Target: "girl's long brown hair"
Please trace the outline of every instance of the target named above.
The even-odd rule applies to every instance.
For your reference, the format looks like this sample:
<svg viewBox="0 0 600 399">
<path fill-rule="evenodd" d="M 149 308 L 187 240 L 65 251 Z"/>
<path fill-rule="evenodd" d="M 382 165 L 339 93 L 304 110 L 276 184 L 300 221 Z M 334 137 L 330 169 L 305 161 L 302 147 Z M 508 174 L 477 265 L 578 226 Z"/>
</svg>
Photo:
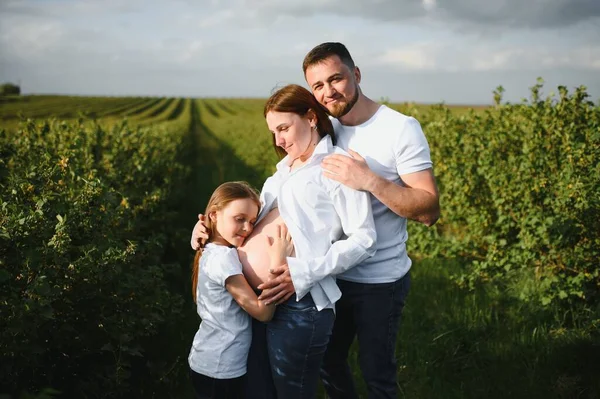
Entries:
<svg viewBox="0 0 600 399">
<path fill-rule="evenodd" d="M 302 117 L 306 116 L 310 111 L 314 112 L 317 120 L 316 124 L 320 137 L 330 136 L 334 145 L 336 142 L 333 126 L 325 110 L 314 97 L 310 91 L 303 87 L 295 84 L 290 84 L 281 88 L 271 95 L 264 107 L 264 116 L 266 117 L 267 113 L 271 111 L 289 113 L 294 113 Z M 281 147 L 276 145 L 274 134 L 273 137 L 273 144 L 278 155 L 282 158 L 287 154 Z"/>
<path fill-rule="evenodd" d="M 227 182 L 220 185 L 212 194 L 206 207 L 204 223 L 208 233 L 207 243 L 211 241 L 215 235 L 215 225 L 210 219 L 210 214 L 223 209 L 231 202 L 238 199 L 252 199 L 260 209 L 260 202 L 259 195 L 255 189 L 250 186 L 247 182 L 241 181 L 234 182 Z M 196 295 L 198 280 L 199 268 L 199 264 L 203 251 L 202 246 L 196 252 L 192 269 L 192 294 L 195 303 L 197 299 Z"/>
</svg>

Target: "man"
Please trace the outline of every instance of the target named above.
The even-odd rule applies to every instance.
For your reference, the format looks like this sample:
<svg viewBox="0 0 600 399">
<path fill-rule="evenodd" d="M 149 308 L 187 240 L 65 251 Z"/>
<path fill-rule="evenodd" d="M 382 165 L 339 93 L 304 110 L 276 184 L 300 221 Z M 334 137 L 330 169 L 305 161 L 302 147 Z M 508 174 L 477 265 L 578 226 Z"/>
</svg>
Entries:
<svg viewBox="0 0 600 399">
<path fill-rule="evenodd" d="M 316 99 L 324 106 L 332 117 L 338 146 L 349 152 L 352 158 L 341 155 L 331 155 L 323 161 L 324 175 L 352 188 L 369 192 L 377 231 L 377 252 L 373 257 L 337 276 L 337 281 L 343 297 L 336 303 L 336 320 L 323 365 L 321 375 L 328 394 L 331 398 L 358 398 L 347 360 L 348 351 L 356 335 L 358 339 L 360 368 L 367 384 L 369 398 L 397 398 L 395 347 L 401 314 L 410 284 L 411 261 L 406 252 L 407 233 L 406 228 L 407 219 L 415 220 L 431 227 L 439 217 L 439 196 L 432 169 L 428 144 L 419 124 L 416 120 L 377 103 L 365 96 L 360 89 L 361 73 L 342 43 L 323 43 L 312 49 L 305 57 L 303 67 L 305 78 Z M 259 287 L 264 290 L 261 299 L 278 302 L 294 293 L 294 273 L 285 266 L 272 272 L 280 275 Z"/>
</svg>

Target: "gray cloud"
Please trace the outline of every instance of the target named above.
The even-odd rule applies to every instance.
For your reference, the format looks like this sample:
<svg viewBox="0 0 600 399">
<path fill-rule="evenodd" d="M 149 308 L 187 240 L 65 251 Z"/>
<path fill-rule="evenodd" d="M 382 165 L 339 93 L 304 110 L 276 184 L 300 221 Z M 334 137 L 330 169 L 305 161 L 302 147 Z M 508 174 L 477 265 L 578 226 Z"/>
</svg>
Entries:
<svg viewBox="0 0 600 399">
<path fill-rule="evenodd" d="M 571 26 L 582 22 L 596 20 L 600 17 L 600 2 L 596 0 L 534 0 L 530 1 L 512 0 L 504 0 L 483 2 L 475 0 L 450 0 L 438 3 L 438 8 L 457 20 L 484 26 L 490 24 L 498 26 L 505 26 L 519 28 L 546 28 Z"/>
<path fill-rule="evenodd" d="M 39 17 L 90 16 L 109 15 L 115 13 L 135 13 L 142 10 L 145 3 L 141 0 L 131 0 L 127 1 L 119 0 L 79 0 L 75 1 L 65 0 L 43 1 L 35 2 L 20 0 L 6 0 L 0 3 L 0 11 L 17 16 Z"/>
<path fill-rule="evenodd" d="M 388 49 L 382 54 L 368 59 L 366 64 L 376 66 L 391 66 L 403 71 L 443 71 L 450 72 L 463 71 L 526 70 L 530 71 L 535 70 L 540 72 L 555 68 L 562 68 L 583 69 L 600 71 L 600 46 L 589 46 L 583 45 L 560 49 L 556 48 L 544 48 L 522 45 L 500 46 L 488 43 L 484 45 L 478 44 L 462 47 L 455 43 L 422 42 Z"/>
<path fill-rule="evenodd" d="M 587 21 L 600 22 L 600 1 L 596 0 L 500 0 L 492 1 L 470 0 L 381 0 L 374 2 L 366 2 L 362 0 L 330 0 L 326 1 L 308 0 L 283 1 L 279 0 L 244 0 L 240 5 L 247 7 L 257 15 L 270 19 L 283 15 L 292 15 L 298 17 L 320 15 L 324 13 L 341 16 L 367 18 L 380 21 L 392 22 L 396 21 L 400 22 L 415 19 L 427 20 L 461 29 L 471 29 L 476 30 L 507 27 L 529 29 L 566 27 Z"/>
</svg>

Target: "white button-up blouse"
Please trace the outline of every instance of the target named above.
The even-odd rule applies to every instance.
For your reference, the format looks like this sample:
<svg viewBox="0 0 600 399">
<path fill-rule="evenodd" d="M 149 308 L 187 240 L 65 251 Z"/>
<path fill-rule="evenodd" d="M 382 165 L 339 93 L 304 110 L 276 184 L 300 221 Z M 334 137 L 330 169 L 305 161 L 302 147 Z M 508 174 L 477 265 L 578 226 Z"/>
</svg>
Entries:
<svg viewBox="0 0 600 399">
<path fill-rule="evenodd" d="M 335 280 L 335 275 L 343 272 L 375 254 L 376 234 L 369 195 L 367 192 L 354 190 L 340 183 L 323 176 L 321 162 L 324 157 L 334 153 L 348 155 L 345 151 L 333 145 L 330 137 L 326 136 L 320 140 L 309 160 L 302 166 L 292 171 L 288 164 L 289 160 L 287 156 L 276 165 L 277 171 L 267 179 L 261 192 L 261 209 L 258 220 L 262 219 L 272 208 L 278 207 L 280 215 L 286 224 L 293 240 L 296 257 L 287 257 L 291 277 L 296 291 L 296 298 L 300 301 L 309 291 L 319 311 L 325 308 L 333 308 L 336 301 L 342 296 Z"/>
</svg>

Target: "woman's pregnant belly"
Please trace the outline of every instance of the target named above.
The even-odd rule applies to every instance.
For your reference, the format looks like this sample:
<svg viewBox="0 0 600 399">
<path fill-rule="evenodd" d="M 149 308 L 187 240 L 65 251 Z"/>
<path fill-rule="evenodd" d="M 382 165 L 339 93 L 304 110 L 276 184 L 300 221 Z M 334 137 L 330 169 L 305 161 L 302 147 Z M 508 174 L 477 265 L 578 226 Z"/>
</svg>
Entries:
<svg viewBox="0 0 600 399">
<path fill-rule="evenodd" d="M 268 253 L 269 243 L 268 238 L 272 238 L 276 233 L 277 225 L 285 225 L 284 221 L 280 216 L 277 208 L 274 208 L 255 226 L 253 231 L 241 247 L 238 248 L 238 254 L 243 267 L 243 272 L 251 287 L 255 289 L 262 283 L 268 280 L 269 276 L 270 261 L 270 257 Z"/>
</svg>

